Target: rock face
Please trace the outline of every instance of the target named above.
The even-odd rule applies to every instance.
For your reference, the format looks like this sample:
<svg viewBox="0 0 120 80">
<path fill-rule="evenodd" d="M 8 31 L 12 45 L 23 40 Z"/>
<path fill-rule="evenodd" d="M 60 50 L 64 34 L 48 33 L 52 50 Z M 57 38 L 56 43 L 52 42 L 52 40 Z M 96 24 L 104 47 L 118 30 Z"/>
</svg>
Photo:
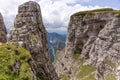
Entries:
<svg viewBox="0 0 120 80">
<path fill-rule="evenodd" d="M 33 68 L 34 72 L 37 76 L 41 78 L 41 77 L 45 80 L 59 80 L 55 71 L 50 60 L 50 57 L 48 53 L 48 46 L 46 32 L 45 28 L 42 21 L 41 13 L 39 4 L 35 3 L 37 2 L 30 1 L 28 2 L 27 2 L 19 6 L 18 13 L 15 19 L 14 24 L 10 33 L 9 40 L 9 42 L 11 42 L 15 43 L 24 47 L 28 50 L 29 50 L 31 54 L 34 61 L 34 63 L 31 63 L 31 65 Z"/>
<path fill-rule="evenodd" d="M 0 42 L 6 42 L 7 40 L 7 31 L 4 23 L 3 18 L 0 12 Z"/>
<path fill-rule="evenodd" d="M 99 32 L 98 36 L 95 41 L 94 43 L 91 47 L 89 54 L 90 58 L 90 61 L 89 62 L 94 65 L 96 65 L 98 70 L 97 71 L 98 76 L 97 74 L 97 76 L 99 80 L 100 76 L 104 76 L 105 75 L 104 71 L 105 73 L 105 70 L 101 72 L 101 73 L 100 75 L 100 70 L 102 70 L 104 68 L 109 69 L 111 68 L 113 70 L 118 69 L 117 71 L 119 70 L 120 62 L 120 25 L 119 21 L 120 23 L 120 18 L 118 17 L 114 17 L 112 21 L 108 22 L 104 28 L 105 29 L 103 29 Z M 108 67 L 107 65 L 104 64 L 107 64 L 106 61 L 109 60 L 113 63 L 114 63 L 115 67 L 110 67 L 112 66 Z M 118 76 L 119 79 L 116 80 L 119 80 L 120 79 Z M 119 76 L 120 76 L 120 75 L 116 75 Z M 102 67 L 99 67 L 100 66 Z"/>
<path fill-rule="evenodd" d="M 99 80 L 119 80 L 120 76 L 119 68 L 120 64 L 120 42 L 120 25 L 119 21 L 120 21 L 119 15 L 120 17 L 119 11 L 107 8 L 105 9 L 101 9 L 90 11 L 79 12 L 72 15 L 70 21 L 68 29 L 68 34 L 66 44 L 65 54 L 63 56 L 59 62 L 59 58 L 58 57 L 58 61 L 57 65 L 61 66 L 63 64 L 65 65 L 60 68 L 56 68 L 56 70 L 60 72 L 58 75 L 63 74 L 63 73 L 59 71 L 62 69 L 68 77 L 72 80 L 86 80 L 86 78 L 84 77 L 88 77 L 88 75 L 86 76 L 79 79 L 78 78 L 74 73 L 78 73 L 79 75 L 79 70 L 81 70 L 81 68 L 78 68 L 73 65 L 79 66 L 79 64 L 76 65 L 77 62 L 79 62 L 79 61 L 75 62 L 73 58 L 76 53 L 78 56 L 79 57 L 85 60 L 86 61 L 82 64 L 84 65 L 91 64 L 91 65 L 96 67 L 96 71 L 95 72 L 93 71 L 90 75 L 93 73 L 96 75 L 96 78 L 92 79 L 90 80 L 94 80 L 94 79 Z M 73 67 L 79 69 L 78 71 L 74 72 L 72 70 L 71 74 L 66 73 L 69 72 Z M 64 67 L 66 67 L 66 68 L 64 71 Z M 61 63 L 61 65 L 59 64 L 58 63 Z M 73 75 L 74 77 L 74 78 L 72 77 Z M 111 73 L 112 71 L 112 75 Z M 80 74 L 79 76 L 81 76 Z M 116 74 L 116 78 L 115 76 Z M 90 79 L 89 77 L 88 79 Z"/>
<path fill-rule="evenodd" d="M 78 15 L 76 15 L 77 13 L 71 16 L 71 19 L 69 24 L 68 33 L 67 41 L 66 46 L 66 54 L 76 53 L 83 54 L 86 56 L 84 57 L 88 57 L 87 54 L 86 49 L 88 49 L 87 51 L 89 51 L 90 44 L 92 44 L 92 41 L 93 43 L 96 37 L 97 37 L 100 30 L 103 29 L 107 22 L 111 21 L 113 18 L 114 12 L 110 11 L 112 12 L 102 12 L 86 13 L 86 16 L 85 14 L 83 15 L 76 16 Z M 85 46 L 88 45 L 89 45 L 89 46 Z"/>
</svg>

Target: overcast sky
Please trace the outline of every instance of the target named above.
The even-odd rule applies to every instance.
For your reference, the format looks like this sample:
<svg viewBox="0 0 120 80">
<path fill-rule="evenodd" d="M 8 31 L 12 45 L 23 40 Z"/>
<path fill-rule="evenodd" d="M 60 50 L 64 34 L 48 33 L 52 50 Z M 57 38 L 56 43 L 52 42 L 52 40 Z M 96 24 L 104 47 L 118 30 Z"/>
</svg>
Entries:
<svg viewBox="0 0 120 80">
<path fill-rule="evenodd" d="M 98 8 L 109 7 L 116 9 L 120 9 L 120 0 L 31 0 L 34 1 L 35 1 L 39 3 L 41 7 L 42 15 L 44 24 L 47 30 L 47 31 L 52 32 L 66 33 L 67 31 L 68 24 L 69 20 L 69 17 L 74 13 L 80 11 L 89 10 Z M 13 24 L 15 16 L 16 16 L 18 10 L 18 6 L 21 4 L 22 4 L 27 1 L 31 1 L 30 0 L 0 0 L 0 11 L 2 14 L 4 18 L 4 19 L 7 29 L 10 29 Z"/>
</svg>

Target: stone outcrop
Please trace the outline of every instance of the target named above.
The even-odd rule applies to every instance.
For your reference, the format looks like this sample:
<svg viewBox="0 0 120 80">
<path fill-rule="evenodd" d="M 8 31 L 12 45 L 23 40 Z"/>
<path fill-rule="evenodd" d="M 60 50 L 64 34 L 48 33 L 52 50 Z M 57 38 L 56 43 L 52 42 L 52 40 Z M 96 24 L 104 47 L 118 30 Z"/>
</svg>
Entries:
<svg viewBox="0 0 120 80">
<path fill-rule="evenodd" d="M 7 40 L 7 31 L 4 23 L 3 18 L 0 12 L 0 42 L 6 42 Z"/>
<path fill-rule="evenodd" d="M 76 68 L 79 67 L 79 64 L 76 63 L 79 62 L 82 58 L 83 64 L 82 66 L 87 65 L 91 65 L 96 67 L 96 71 L 93 70 L 90 75 L 92 74 L 92 73 L 96 75 L 96 78 L 93 79 L 100 80 L 108 80 L 112 79 L 115 80 L 115 79 L 120 77 L 119 73 L 120 50 L 120 42 L 119 44 L 120 38 L 120 20 L 119 15 L 120 17 L 119 11 L 114 10 L 112 9 L 107 8 L 103 9 L 100 9 L 96 10 L 79 12 L 72 15 L 69 23 L 67 39 L 66 43 L 66 47 L 64 55 L 63 54 L 60 60 L 59 57 L 56 65 L 63 66 L 55 69 L 60 73 L 58 73 L 59 75 L 64 74 L 59 70 L 63 70 L 66 75 L 71 79 L 69 80 L 80 80 L 89 79 L 89 77 L 88 75 L 79 79 L 75 76 L 78 75 L 73 73 L 78 73 L 79 75 L 79 71 L 83 69 L 81 68 Z M 78 58 L 79 57 L 77 61 L 74 61 L 74 58 L 77 53 Z M 73 72 L 75 69 L 77 69 L 76 72 Z M 70 70 L 71 72 L 72 73 L 68 74 L 68 73 Z M 73 69 L 72 71 L 71 70 L 71 68 Z M 73 68 L 73 67 L 75 68 L 74 70 Z M 80 74 L 79 76 L 81 76 Z M 115 76 L 116 74 L 116 78 Z M 74 79 L 73 77 L 74 75 Z M 92 78 L 91 80 L 93 80 Z"/>
<path fill-rule="evenodd" d="M 90 61 L 89 62 L 94 65 L 96 65 L 98 69 L 97 71 L 98 72 L 96 73 L 100 75 L 97 75 L 98 78 L 103 75 L 104 76 L 105 74 L 105 72 L 104 74 L 105 70 L 101 72 L 103 74 L 101 75 L 100 72 L 100 70 L 104 68 L 103 67 L 107 69 L 111 69 L 110 68 L 113 70 L 118 69 L 120 68 L 116 68 L 120 66 L 120 25 L 119 21 L 120 23 L 120 19 L 119 17 L 115 17 L 114 19 L 113 17 L 113 20 L 109 22 L 105 25 L 104 29 L 103 29 L 99 32 L 98 36 L 95 41 L 91 47 L 89 54 L 90 58 Z M 115 67 L 110 67 L 112 66 L 108 67 L 104 65 L 107 64 L 106 60 L 108 60 L 112 62 L 113 64 L 114 62 Z M 116 80 L 119 80 L 120 79 L 118 76 L 119 79 Z M 100 66 L 102 67 L 99 67 Z"/>
<path fill-rule="evenodd" d="M 84 54 L 83 57 L 85 54 L 85 57 L 89 57 L 87 55 L 88 52 L 87 51 L 89 51 L 89 48 L 92 43 L 93 41 L 94 43 L 94 41 L 98 35 L 98 33 L 99 33 L 101 29 L 103 29 L 107 22 L 111 21 L 112 20 L 114 16 L 112 15 L 116 14 L 112 11 L 107 12 L 109 11 L 105 12 L 97 12 L 91 13 L 93 12 L 89 13 L 84 13 L 84 15 L 77 15 L 77 13 L 71 16 L 71 19 L 69 25 L 68 31 L 68 35 L 66 45 L 66 54 L 76 53 L 80 54 Z M 89 45 L 89 46 L 85 46 L 88 45 Z M 88 50 L 86 51 L 87 48 Z"/>
<path fill-rule="evenodd" d="M 39 4 L 35 3 L 37 2 L 30 1 L 28 2 L 27 2 L 19 6 L 18 13 L 15 19 L 14 24 L 11 30 L 9 38 L 9 42 L 11 42 L 19 45 L 24 47 L 25 48 L 30 51 L 31 54 L 34 61 L 30 63 L 32 67 L 34 72 L 37 76 L 41 78 L 41 77 L 45 80 L 59 80 L 58 77 L 50 60 L 50 57 L 48 53 L 48 46 L 46 32 L 44 25 L 43 25 L 41 13 Z"/>
</svg>

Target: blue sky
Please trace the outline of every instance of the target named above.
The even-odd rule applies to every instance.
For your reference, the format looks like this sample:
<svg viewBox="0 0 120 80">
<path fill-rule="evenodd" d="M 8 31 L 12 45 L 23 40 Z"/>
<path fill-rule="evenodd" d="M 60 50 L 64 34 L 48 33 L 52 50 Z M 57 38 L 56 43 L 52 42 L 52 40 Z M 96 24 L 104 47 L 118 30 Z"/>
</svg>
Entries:
<svg viewBox="0 0 120 80">
<path fill-rule="evenodd" d="M 39 5 L 40 3 L 41 8 L 42 16 L 44 24 L 47 30 L 47 31 L 51 32 L 66 33 L 67 31 L 69 21 L 69 17 L 74 13 L 80 11 L 95 9 L 100 8 L 106 7 L 110 7 L 116 9 L 120 9 L 120 4 L 119 6 L 120 0 L 32 0 L 32 1 L 36 1 Z M 18 6 L 22 4 L 27 1 L 31 1 L 30 0 L 0 0 L 0 11 L 2 14 L 4 18 L 4 19 L 7 29 L 10 29 L 14 22 L 14 19 L 16 15 L 18 10 Z"/>
<path fill-rule="evenodd" d="M 101 6 L 106 6 L 115 8 L 120 9 L 120 4 L 119 6 L 120 0 L 91 0 L 88 2 L 79 2 L 79 4 L 86 6 L 91 6 L 89 5 L 94 6 L 96 5 Z"/>
</svg>

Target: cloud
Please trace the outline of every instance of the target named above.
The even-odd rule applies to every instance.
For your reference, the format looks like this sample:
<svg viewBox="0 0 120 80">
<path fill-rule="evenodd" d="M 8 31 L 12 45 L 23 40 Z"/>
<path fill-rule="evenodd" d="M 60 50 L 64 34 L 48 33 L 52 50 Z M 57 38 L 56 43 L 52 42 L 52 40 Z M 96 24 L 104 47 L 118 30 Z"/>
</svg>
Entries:
<svg viewBox="0 0 120 80">
<path fill-rule="evenodd" d="M 43 21 L 47 30 L 53 32 L 51 31 L 55 32 L 59 32 L 58 31 L 62 32 L 65 31 L 63 32 L 67 31 L 68 24 L 70 16 L 74 13 L 79 11 L 88 10 L 99 8 L 102 8 L 99 6 L 84 6 L 79 3 L 82 2 L 88 2 L 92 0 L 33 0 L 31 1 L 36 1 L 40 4 L 42 13 Z M 9 28 L 13 25 L 14 19 L 16 15 L 18 10 L 18 6 L 29 0 L 0 0 L 0 11 L 2 14 L 4 18 L 5 24 L 6 22 L 7 29 L 11 29 Z"/>
<path fill-rule="evenodd" d="M 85 2 L 89 2 L 93 0 L 91 0 L 82 0 Z"/>
<path fill-rule="evenodd" d="M 7 27 L 8 30 L 13 24 L 14 20 L 14 19 L 16 15 L 18 10 L 18 6 L 21 4 L 22 4 L 27 1 L 30 1 L 28 0 L 0 0 L 0 13 L 2 13 L 5 23 Z M 33 1 L 34 1 L 35 0 L 33 0 Z"/>
<path fill-rule="evenodd" d="M 81 4 L 77 4 L 77 1 L 79 0 L 42 0 L 40 1 L 39 2 L 39 3 L 41 7 L 42 12 L 43 20 L 48 31 L 53 31 L 51 30 L 56 31 L 54 30 L 58 31 L 57 30 L 67 31 L 68 24 L 70 16 L 74 13 L 79 11 L 88 10 L 99 8 L 102 8 L 99 6 L 82 6 Z M 91 1 L 89 0 L 81 0 L 84 1 Z M 75 5 L 72 5 L 73 4 Z"/>
</svg>

